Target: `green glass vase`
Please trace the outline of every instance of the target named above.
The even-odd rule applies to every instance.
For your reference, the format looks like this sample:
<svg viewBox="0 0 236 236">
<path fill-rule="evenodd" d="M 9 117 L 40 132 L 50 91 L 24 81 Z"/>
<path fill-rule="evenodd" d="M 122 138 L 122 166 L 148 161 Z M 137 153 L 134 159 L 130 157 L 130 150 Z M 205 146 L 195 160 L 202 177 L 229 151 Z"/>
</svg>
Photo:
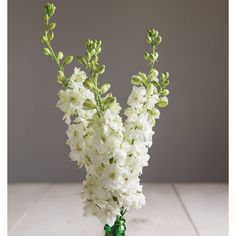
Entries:
<svg viewBox="0 0 236 236">
<path fill-rule="evenodd" d="M 107 224 L 104 226 L 105 236 L 125 236 L 125 232 L 126 228 L 125 223 L 125 219 L 121 216 L 117 216 L 117 218 L 113 226 L 110 226 Z"/>
</svg>

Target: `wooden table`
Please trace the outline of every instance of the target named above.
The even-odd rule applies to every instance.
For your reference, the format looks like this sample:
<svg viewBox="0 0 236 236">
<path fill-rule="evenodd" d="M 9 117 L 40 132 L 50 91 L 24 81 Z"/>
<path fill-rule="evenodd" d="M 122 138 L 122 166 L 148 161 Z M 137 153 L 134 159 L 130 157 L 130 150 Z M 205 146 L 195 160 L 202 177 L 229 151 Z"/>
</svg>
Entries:
<svg viewBox="0 0 236 236">
<path fill-rule="evenodd" d="M 144 192 L 146 196 L 146 206 L 141 209 L 130 212 L 126 214 L 127 224 L 126 236 L 195 236 L 199 235 L 204 236 L 228 236 L 228 185 L 224 184 L 152 184 L 144 183 Z M 9 236 L 95 236 L 104 235 L 103 230 L 103 226 L 95 217 L 83 217 L 82 202 L 79 195 L 81 188 L 81 184 L 70 184 L 10 184 L 8 190 L 8 222 Z"/>
</svg>

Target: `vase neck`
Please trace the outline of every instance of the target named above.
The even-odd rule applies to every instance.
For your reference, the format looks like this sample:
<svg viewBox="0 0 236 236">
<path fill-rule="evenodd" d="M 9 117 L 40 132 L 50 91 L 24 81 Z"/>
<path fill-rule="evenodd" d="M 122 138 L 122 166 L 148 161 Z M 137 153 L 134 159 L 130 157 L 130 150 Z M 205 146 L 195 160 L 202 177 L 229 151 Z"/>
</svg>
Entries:
<svg viewBox="0 0 236 236">
<path fill-rule="evenodd" d="M 125 219 L 121 216 L 117 216 L 116 220 L 113 226 L 109 226 L 107 223 L 104 227 L 105 232 L 105 236 L 125 236 L 125 232 L 126 228 L 125 223 Z"/>
</svg>

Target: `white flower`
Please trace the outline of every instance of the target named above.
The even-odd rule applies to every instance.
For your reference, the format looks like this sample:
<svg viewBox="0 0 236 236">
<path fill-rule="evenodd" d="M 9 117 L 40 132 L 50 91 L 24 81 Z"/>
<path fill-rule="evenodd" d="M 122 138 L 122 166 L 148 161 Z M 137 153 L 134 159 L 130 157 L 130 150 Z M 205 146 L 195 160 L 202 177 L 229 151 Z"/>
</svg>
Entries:
<svg viewBox="0 0 236 236">
<path fill-rule="evenodd" d="M 131 94 L 128 99 L 128 104 L 129 106 L 134 107 L 138 109 L 140 109 L 143 105 L 143 104 L 146 100 L 145 93 L 146 95 L 146 90 L 142 85 L 141 87 L 133 86 L 133 88 Z"/>
<path fill-rule="evenodd" d="M 72 115 L 75 113 L 77 107 L 81 105 L 81 102 L 78 95 L 78 91 L 73 89 L 68 89 L 64 90 L 60 90 L 58 94 L 58 97 L 61 99 L 58 101 L 56 106 L 61 109 L 61 110 L 67 114 Z"/>
<path fill-rule="evenodd" d="M 78 68 L 75 67 L 74 70 L 74 72 L 70 78 L 70 85 L 73 86 L 79 86 L 77 85 L 81 86 L 81 84 L 85 81 L 87 77 L 86 73 Z"/>
<path fill-rule="evenodd" d="M 113 164 L 107 165 L 101 177 L 102 179 L 103 184 L 104 182 L 104 187 L 110 190 L 115 190 L 123 185 L 124 181 L 124 178 L 122 176 L 122 170 L 119 166 L 114 163 Z"/>
<path fill-rule="evenodd" d="M 85 110 L 82 105 L 86 99 L 90 99 L 96 104 L 94 94 L 83 86 L 83 82 L 87 79 L 86 73 L 75 67 L 73 74 L 70 79 L 70 83 L 67 89 L 58 92 L 59 100 L 56 105 L 64 112 L 64 119 L 68 125 L 67 134 L 68 138 L 67 143 L 70 147 L 70 158 L 77 163 L 79 167 L 84 166 L 86 171 L 86 178 L 83 184 L 83 189 L 81 196 L 84 202 L 84 214 L 95 216 L 103 223 L 113 225 L 117 215 L 120 215 L 121 206 L 128 210 L 142 207 L 145 203 L 145 198 L 142 192 L 142 188 L 139 177 L 142 172 L 144 167 L 148 165 L 149 158 L 148 149 L 152 145 L 153 127 L 155 123 L 155 119 L 159 118 L 159 111 L 155 106 L 159 99 L 156 93 L 156 88 L 152 85 L 147 92 L 145 86 L 134 86 L 128 100 L 129 107 L 125 110 L 126 121 L 123 123 L 119 113 L 121 109 L 120 105 L 116 102 L 110 107 L 98 114 L 96 109 L 90 110 Z"/>
<path fill-rule="evenodd" d="M 159 96 L 156 94 L 154 94 L 149 97 L 148 98 L 145 105 L 146 105 L 147 109 L 151 110 L 155 108 L 155 106 L 159 99 Z"/>
</svg>

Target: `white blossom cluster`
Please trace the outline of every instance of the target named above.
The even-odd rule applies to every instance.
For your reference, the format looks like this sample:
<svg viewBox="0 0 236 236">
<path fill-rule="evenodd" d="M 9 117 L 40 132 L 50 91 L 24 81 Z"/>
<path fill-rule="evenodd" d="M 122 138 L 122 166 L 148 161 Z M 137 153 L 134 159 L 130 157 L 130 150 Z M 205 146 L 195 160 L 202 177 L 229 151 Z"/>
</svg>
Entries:
<svg viewBox="0 0 236 236">
<path fill-rule="evenodd" d="M 145 203 L 145 198 L 142 192 L 142 188 L 139 177 L 142 172 L 143 167 L 148 165 L 149 156 L 148 151 L 152 144 L 153 127 L 155 123 L 155 119 L 159 117 L 159 112 L 155 106 L 159 99 L 155 87 L 151 85 L 148 90 L 143 86 L 134 86 L 128 101 L 129 107 L 124 111 L 127 118 L 124 124 L 119 114 L 121 109 L 119 104 L 116 102 L 99 116 L 95 109 L 90 110 L 84 109 L 83 104 L 87 98 L 95 102 L 94 94 L 82 85 L 86 78 L 86 73 L 76 68 L 70 79 L 69 87 L 58 92 L 59 99 L 57 106 L 65 113 L 64 117 L 65 121 L 68 126 L 67 133 L 68 138 L 67 142 L 71 149 L 70 158 L 77 163 L 79 167 L 85 167 L 86 171 L 86 178 L 83 184 L 83 190 L 81 194 L 84 201 L 84 209 L 85 215 L 93 215 L 99 218 L 102 223 L 106 223 L 112 225 L 122 209 L 128 210 L 142 207 Z"/>
<path fill-rule="evenodd" d="M 86 52 L 84 56 L 77 56 L 77 62 L 85 67 L 88 74 L 76 67 L 73 74 L 69 77 L 65 75 L 65 66 L 71 64 L 74 59 L 74 56 L 64 56 L 63 51 L 55 51 L 51 44 L 54 38 L 56 23 L 51 21 L 56 9 L 55 4 L 49 3 L 44 6 L 44 23 L 45 29 L 40 41 L 44 44 L 43 53 L 54 61 L 57 67 L 57 82 L 63 85 L 63 89 L 59 91 L 57 105 L 64 113 L 63 119 L 68 126 L 66 133 L 68 138 L 67 143 L 70 147 L 70 157 L 80 168 L 84 167 L 86 171 L 86 177 L 83 183 L 83 189 L 81 194 L 84 204 L 84 214 L 95 216 L 103 223 L 110 225 L 113 231 L 119 228 L 115 222 L 119 222 L 123 217 L 126 211 L 139 208 L 146 204 L 139 178 L 142 173 L 144 167 L 148 165 L 149 157 L 148 150 L 152 145 L 153 128 L 160 113 L 157 107 L 165 107 L 168 103 L 167 96 L 170 92 L 165 88 L 169 83 L 169 72 L 161 73 L 158 80 L 158 72 L 154 67 L 158 59 L 157 47 L 162 39 L 157 30 L 151 28 L 147 32 L 146 41 L 152 51 L 144 53 L 144 59 L 150 67 L 148 74 L 140 73 L 131 77 L 132 91 L 128 99 L 128 107 L 125 111 L 126 119 L 123 123 L 120 114 L 121 107 L 114 96 L 109 92 L 110 84 L 100 85 L 98 79 L 105 71 L 105 65 L 99 62 L 98 57 L 102 49 L 100 40 L 87 39 L 86 44 Z"/>
</svg>

